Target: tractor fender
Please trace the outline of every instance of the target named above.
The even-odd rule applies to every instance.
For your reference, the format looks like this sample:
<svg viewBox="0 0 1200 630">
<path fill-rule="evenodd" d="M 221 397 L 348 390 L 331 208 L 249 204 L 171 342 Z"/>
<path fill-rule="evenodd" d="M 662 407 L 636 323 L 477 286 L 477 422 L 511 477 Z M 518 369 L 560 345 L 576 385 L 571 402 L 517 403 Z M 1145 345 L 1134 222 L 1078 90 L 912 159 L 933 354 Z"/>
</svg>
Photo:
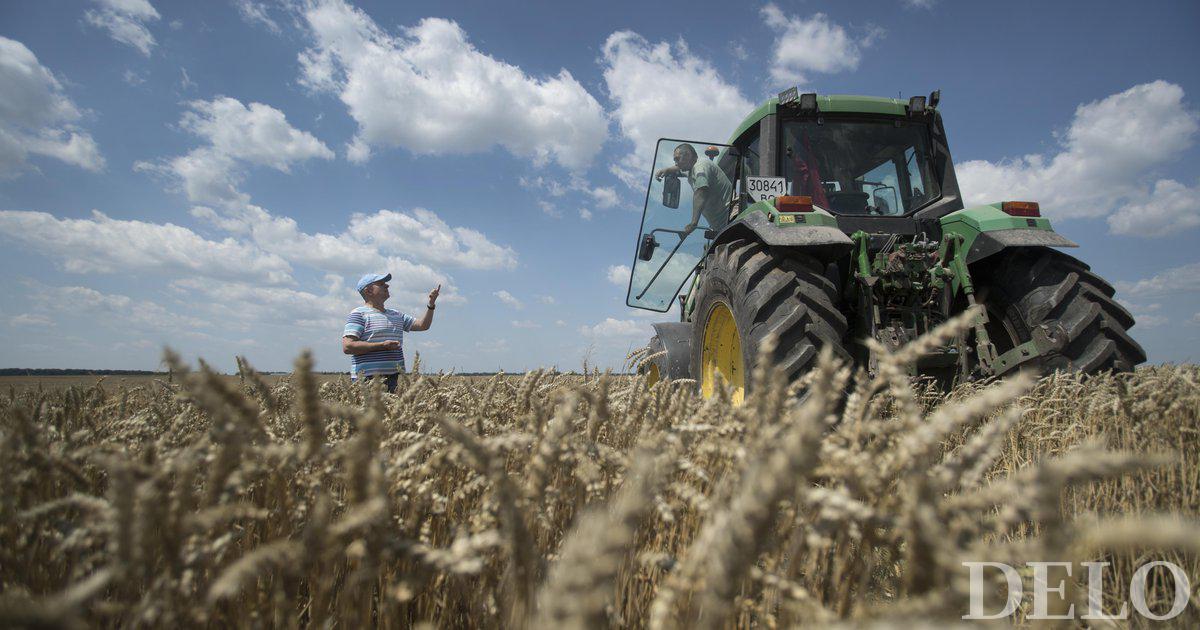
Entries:
<svg viewBox="0 0 1200 630">
<path fill-rule="evenodd" d="M 769 246 L 784 247 L 796 247 L 824 262 L 832 261 L 849 252 L 853 247 L 853 242 L 846 234 L 836 227 L 825 225 L 806 225 L 801 223 L 780 225 L 768 219 L 768 215 L 763 212 L 750 212 L 729 225 L 719 233 L 713 243 L 714 246 L 740 238 L 752 238 Z"/>
<path fill-rule="evenodd" d="M 690 322 L 665 322 L 651 324 L 666 353 L 660 365 L 666 368 L 662 377 L 674 380 L 692 378 L 690 373 L 692 325 Z"/>
<path fill-rule="evenodd" d="M 1078 244 L 1053 231 L 1041 229 L 1016 228 L 981 232 L 975 239 L 967 253 L 966 262 L 970 264 L 989 257 L 1007 249 L 1017 247 L 1078 247 Z"/>
</svg>

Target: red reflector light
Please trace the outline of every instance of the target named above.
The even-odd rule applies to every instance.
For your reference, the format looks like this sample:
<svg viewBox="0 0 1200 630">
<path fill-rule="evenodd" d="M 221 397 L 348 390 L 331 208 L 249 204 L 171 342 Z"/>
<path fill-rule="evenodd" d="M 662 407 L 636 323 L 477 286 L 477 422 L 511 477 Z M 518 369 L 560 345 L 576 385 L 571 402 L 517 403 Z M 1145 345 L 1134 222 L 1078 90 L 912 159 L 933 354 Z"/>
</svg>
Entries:
<svg viewBox="0 0 1200 630">
<path fill-rule="evenodd" d="M 1002 211 L 1012 216 L 1029 217 L 1040 217 L 1040 208 L 1037 202 L 1008 201 L 1002 203 Z"/>
<path fill-rule="evenodd" d="M 810 196 L 781 196 L 776 198 L 776 209 L 780 212 L 792 213 L 813 212 L 812 200 Z"/>
</svg>

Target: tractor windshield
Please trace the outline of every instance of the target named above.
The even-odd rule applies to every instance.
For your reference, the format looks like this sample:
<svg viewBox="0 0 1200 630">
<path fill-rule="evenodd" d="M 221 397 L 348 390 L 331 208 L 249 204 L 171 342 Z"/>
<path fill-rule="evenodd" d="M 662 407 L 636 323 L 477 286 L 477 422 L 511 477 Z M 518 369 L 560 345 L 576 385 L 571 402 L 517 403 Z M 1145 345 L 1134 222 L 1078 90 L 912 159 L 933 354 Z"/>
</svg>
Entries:
<svg viewBox="0 0 1200 630">
<path fill-rule="evenodd" d="M 782 171 L 788 182 L 791 194 L 811 196 L 814 204 L 836 214 L 893 216 L 906 214 L 940 197 L 940 189 L 929 162 L 929 137 L 927 124 L 901 120 L 863 120 L 841 121 L 827 119 L 820 123 L 811 120 L 786 122 L 783 127 Z"/>
</svg>

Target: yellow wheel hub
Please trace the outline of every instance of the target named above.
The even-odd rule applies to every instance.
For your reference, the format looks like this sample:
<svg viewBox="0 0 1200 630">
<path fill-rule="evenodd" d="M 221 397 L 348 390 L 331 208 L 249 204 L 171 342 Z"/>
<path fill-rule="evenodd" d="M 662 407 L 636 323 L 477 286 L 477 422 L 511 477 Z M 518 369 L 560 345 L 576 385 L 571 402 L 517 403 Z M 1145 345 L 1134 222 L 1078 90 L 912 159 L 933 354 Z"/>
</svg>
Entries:
<svg viewBox="0 0 1200 630">
<path fill-rule="evenodd" d="M 659 382 L 661 378 L 659 368 L 657 363 L 651 363 L 648 367 L 644 369 L 644 373 L 646 376 L 647 386 L 652 386 Z"/>
<path fill-rule="evenodd" d="M 709 398 L 716 392 L 718 373 L 726 384 L 732 387 L 732 400 L 735 405 L 743 403 L 745 392 L 745 379 L 741 345 L 736 323 L 730 309 L 723 303 L 718 302 L 710 313 L 705 324 L 702 354 L 702 369 L 701 392 L 704 397 Z"/>
</svg>

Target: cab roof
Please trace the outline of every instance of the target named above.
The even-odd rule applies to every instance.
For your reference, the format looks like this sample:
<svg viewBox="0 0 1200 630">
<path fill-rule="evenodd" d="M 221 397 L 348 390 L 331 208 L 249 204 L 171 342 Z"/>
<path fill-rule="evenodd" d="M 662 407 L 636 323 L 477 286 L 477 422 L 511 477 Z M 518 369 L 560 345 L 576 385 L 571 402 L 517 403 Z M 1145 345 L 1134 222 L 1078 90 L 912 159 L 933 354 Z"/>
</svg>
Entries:
<svg viewBox="0 0 1200 630">
<path fill-rule="evenodd" d="M 851 95 L 817 95 L 818 109 L 822 112 L 836 112 L 877 114 L 903 116 L 907 115 L 908 101 L 891 98 Z M 760 121 L 765 116 L 776 113 L 778 105 L 778 97 L 771 97 L 748 115 L 738 127 L 729 140 L 731 144 L 749 128 Z"/>
</svg>

